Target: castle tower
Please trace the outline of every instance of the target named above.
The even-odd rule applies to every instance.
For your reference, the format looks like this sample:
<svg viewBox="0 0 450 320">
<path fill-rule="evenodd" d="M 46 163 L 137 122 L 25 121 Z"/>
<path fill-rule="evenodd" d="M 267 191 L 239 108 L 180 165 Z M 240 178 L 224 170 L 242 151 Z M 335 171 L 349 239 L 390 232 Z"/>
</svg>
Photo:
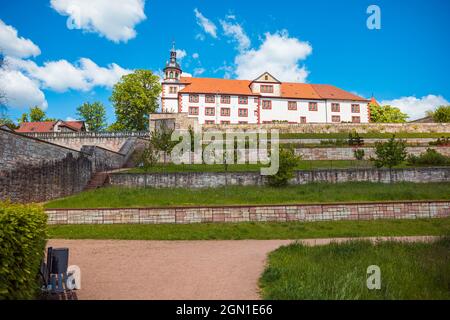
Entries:
<svg viewBox="0 0 450 320">
<path fill-rule="evenodd" d="M 167 113 L 175 113 L 182 112 L 179 109 L 179 97 L 178 92 L 185 87 L 185 83 L 181 82 L 182 70 L 179 63 L 177 61 L 177 53 L 175 47 L 175 42 L 173 42 L 172 48 L 170 52 L 170 60 L 166 62 L 166 65 L 162 72 L 164 72 L 162 84 L 161 107 L 161 111 Z"/>
<path fill-rule="evenodd" d="M 164 81 L 167 82 L 178 82 L 180 79 L 182 72 L 181 68 L 177 61 L 177 55 L 175 47 L 175 42 L 173 42 L 173 45 L 170 54 L 170 59 L 166 64 L 166 66 L 163 71 L 164 71 Z"/>
</svg>

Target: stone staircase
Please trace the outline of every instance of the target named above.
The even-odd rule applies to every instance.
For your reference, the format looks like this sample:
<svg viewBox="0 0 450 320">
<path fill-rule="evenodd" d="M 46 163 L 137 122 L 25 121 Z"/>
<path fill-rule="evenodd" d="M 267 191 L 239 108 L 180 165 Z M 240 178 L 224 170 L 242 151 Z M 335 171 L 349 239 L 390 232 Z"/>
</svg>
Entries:
<svg viewBox="0 0 450 320">
<path fill-rule="evenodd" d="M 100 188 L 104 186 L 108 181 L 109 176 L 107 172 L 96 172 L 91 178 L 91 179 L 85 188 L 85 190 L 92 190 Z"/>
</svg>

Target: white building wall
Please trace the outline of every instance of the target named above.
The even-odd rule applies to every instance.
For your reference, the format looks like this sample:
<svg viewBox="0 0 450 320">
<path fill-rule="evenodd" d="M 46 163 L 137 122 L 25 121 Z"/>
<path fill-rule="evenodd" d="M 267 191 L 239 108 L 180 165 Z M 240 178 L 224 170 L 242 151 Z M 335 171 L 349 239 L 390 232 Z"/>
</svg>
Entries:
<svg viewBox="0 0 450 320">
<path fill-rule="evenodd" d="M 239 96 L 230 96 L 230 104 L 224 104 L 220 102 L 221 100 L 220 95 L 215 95 L 215 103 L 206 103 L 205 96 L 204 94 L 199 94 L 199 103 L 191 103 L 189 98 L 190 94 L 182 94 L 182 112 L 188 114 L 188 117 L 198 117 L 199 124 L 204 124 L 208 121 L 213 121 L 217 124 L 219 124 L 223 121 L 228 121 L 232 124 L 237 124 L 240 122 L 257 123 L 257 115 L 255 111 L 257 110 L 257 104 L 254 97 L 248 97 L 248 105 L 243 105 L 239 104 Z M 189 115 L 189 107 L 198 107 L 199 112 L 198 116 Z M 215 116 L 207 116 L 205 113 L 205 108 L 215 108 Z M 221 116 L 221 108 L 230 108 L 230 116 Z M 240 108 L 248 110 L 248 117 L 239 117 L 239 110 Z"/>
<path fill-rule="evenodd" d="M 163 83 L 162 86 L 162 91 L 161 95 L 162 103 L 162 108 L 163 106 L 165 112 L 169 112 L 176 113 L 178 112 L 178 92 L 186 87 L 185 86 L 184 84 L 174 83 Z M 176 93 L 171 93 L 170 91 L 170 87 L 176 87 L 177 89 Z"/>
<path fill-rule="evenodd" d="M 348 101 L 326 100 L 328 112 L 327 117 L 327 122 L 332 122 L 332 115 L 340 116 L 340 122 L 352 122 L 352 117 L 356 116 L 360 117 L 360 123 L 369 123 L 369 114 L 367 104 L 369 103 L 362 101 Z M 340 108 L 339 112 L 332 112 L 332 103 L 339 103 Z M 352 113 L 352 107 L 353 103 L 359 105 L 360 113 Z"/>
<path fill-rule="evenodd" d="M 306 117 L 306 123 L 322 123 L 326 121 L 326 114 L 325 101 L 315 100 L 300 100 L 292 99 L 270 98 L 261 98 L 261 123 L 275 121 L 287 121 L 293 123 L 300 123 L 301 117 Z M 272 101 L 272 109 L 270 110 L 264 109 L 262 108 L 263 100 L 268 100 Z M 297 110 L 288 110 L 288 101 L 293 101 L 297 102 Z M 309 111 L 309 102 L 317 102 L 317 111 Z"/>
</svg>

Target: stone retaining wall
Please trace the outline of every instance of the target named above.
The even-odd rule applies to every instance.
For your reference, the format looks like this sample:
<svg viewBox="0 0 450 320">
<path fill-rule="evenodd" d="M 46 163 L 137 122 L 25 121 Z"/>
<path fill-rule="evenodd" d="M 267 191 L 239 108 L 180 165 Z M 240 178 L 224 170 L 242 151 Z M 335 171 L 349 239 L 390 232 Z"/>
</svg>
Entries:
<svg viewBox="0 0 450 320">
<path fill-rule="evenodd" d="M 375 203 L 319 204 L 295 205 L 265 206 L 239 206 L 217 207 L 173 208 L 139 208 L 117 209 L 47 209 L 48 223 L 52 225 L 77 224 L 180 224 L 203 223 L 269 222 L 316 221 L 361 220 L 394 219 L 444 218 L 450 216 L 450 201 L 428 201 L 426 202 L 397 202 Z"/>
<path fill-rule="evenodd" d="M 261 176 L 259 172 L 186 172 L 184 173 L 169 173 L 165 174 L 157 173 L 142 174 L 130 173 L 116 173 L 110 174 L 110 184 L 116 186 L 129 187 L 178 188 L 214 188 L 229 185 L 249 186 L 252 185 L 261 186 L 267 184 L 267 177 Z M 391 173 L 388 169 L 361 168 L 359 169 L 339 169 L 325 170 L 297 171 L 295 177 L 289 182 L 295 185 L 306 184 L 316 182 L 339 183 L 353 181 L 379 182 L 383 183 L 396 182 L 413 182 L 417 183 L 436 182 L 446 182 L 450 181 L 450 167 L 444 167 L 440 168 L 421 168 L 393 169 Z"/>
<path fill-rule="evenodd" d="M 280 133 L 346 133 L 354 131 L 361 133 L 389 133 L 410 132 L 408 133 L 419 132 L 423 133 L 427 132 L 450 133 L 450 123 L 370 123 L 366 124 L 348 123 L 343 123 L 323 124 L 317 123 L 299 124 L 275 123 L 273 124 L 255 124 L 205 125 L 202 126 L 203 129 L 224 130 L 241 130 L 276 129 L 280 130 Z"/>
<path fill-rule="evenodd" d="M 302 156 L 302 160 L 355 160 L 354 151 L 356 149 L 361 149 L 365 151 L 365 160 L 375 156 L 375 148 L 368 147 L 354 148 L 347 147 L 345 148 L 339 148 L 333 147 L 331 148 L 299 148 L 295 150 L 297 154 Z M 407 147 L 406 150 L 408 154 L 412 154 L 417 156 L 425 152 L 429 148 L 433 149 L 445 156 L 450 156 L 450 147 L 434 147 Z"/>
</svg>

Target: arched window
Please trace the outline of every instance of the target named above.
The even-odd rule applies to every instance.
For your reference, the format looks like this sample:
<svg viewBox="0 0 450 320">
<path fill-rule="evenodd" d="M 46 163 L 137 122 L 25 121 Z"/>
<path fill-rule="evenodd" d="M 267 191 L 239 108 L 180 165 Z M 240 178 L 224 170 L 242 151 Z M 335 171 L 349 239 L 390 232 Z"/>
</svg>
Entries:
<svg viewBox="0 0 450 320">
<path fill-rule="evenodd" d="M 266 75 L 265 78 L 265 80 L 268 80 L 268 75 Z"/>
<path fill-rule="evenodd" d="M 177 73 L 176 71 L 175 78 L 178 79 L 179 75 L 178 71 Z"/>
<path fill-rule="evenodd" d="M 170 74 L 170 78 L 173 78 L 173 72 L 171 70 Z"/>
</svg>

